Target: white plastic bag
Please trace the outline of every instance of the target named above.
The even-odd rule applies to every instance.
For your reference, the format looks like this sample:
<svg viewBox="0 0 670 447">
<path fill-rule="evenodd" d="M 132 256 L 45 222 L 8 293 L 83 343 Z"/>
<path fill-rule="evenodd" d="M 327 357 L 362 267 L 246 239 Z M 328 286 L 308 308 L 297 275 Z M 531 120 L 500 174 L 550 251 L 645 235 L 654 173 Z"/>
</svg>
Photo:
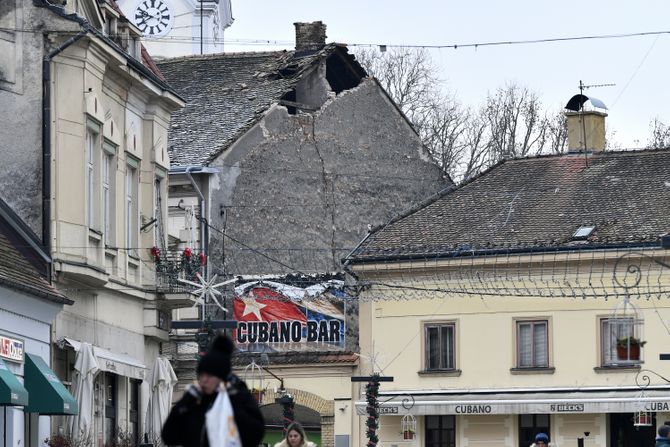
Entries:
<svg viewBox="0 0 670 447">
<path fill-rule="evenodd" d="M 242 447 L 241 441 L 234 417 L 233 409 L 228 394 L 224 389 L 220 389 L 217 397 L 213 405 L 206 413 L 206 427 L 210 447 Z"/>
</svg>

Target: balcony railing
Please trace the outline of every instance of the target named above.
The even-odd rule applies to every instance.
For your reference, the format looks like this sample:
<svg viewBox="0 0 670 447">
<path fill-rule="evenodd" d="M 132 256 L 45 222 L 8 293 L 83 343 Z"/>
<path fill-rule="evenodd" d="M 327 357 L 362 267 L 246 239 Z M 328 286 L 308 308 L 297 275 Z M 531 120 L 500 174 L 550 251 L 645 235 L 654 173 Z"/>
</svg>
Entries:
<svg viewBox="0 0 670 447">
<path fill-rule="evenodd" d="M 206 264 L 206 257 L 202 253 L 197 253 L 193 250 L 187 249 L 180 251 L 173 251 L 163 252 L 153 247 L 152 254 L 154 261 L 156 276 L 156 288 L 158 293 L 188 293 L 192 288 L 179 280 L 188 280 L 198 282 L 196 276 L 199 272 L 201 275 Z"/>
</svg>

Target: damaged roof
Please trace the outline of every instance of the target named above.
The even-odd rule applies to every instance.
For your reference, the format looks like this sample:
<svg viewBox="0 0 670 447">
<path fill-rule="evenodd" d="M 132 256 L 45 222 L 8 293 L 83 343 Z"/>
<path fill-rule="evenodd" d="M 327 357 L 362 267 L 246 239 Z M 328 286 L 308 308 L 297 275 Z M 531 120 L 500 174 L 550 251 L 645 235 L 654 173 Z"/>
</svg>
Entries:
<svg viewBox="0 0 670 447">
<path fill-rule="evenodd" d="M 157 61 L 157 65 L 167 80 L 187 102 L 184 108 L 173 113 L 169 133 L 169 153 L 172 166 L 199 166 L 206 165 L 225 150 L 245 132 L 258 122 L 266 111 L 294 88 L 301 78 L 321 61 L 333 57 L 343 62 L 349 73 L 360 78 L 365 77 L 366 73 L 344 46 L 339 44 L 328 44 L 322 49 L 311 54 L 298 56 L 292 51 L 235 53 L 190 56 Z"/>
<path fill-rule="evenodd" d="M 527 251 L 562 248 L 576 248 L 658 244 L 660 235 L 670 231 L 670 150 L 646 150 L 596 153 L 587 157 L 582 154 L 537 157 L 504 161 L 464 184 L 449 189 L 373 231 L 348 258 L 354 262 L 496 253 L 502 250 Z M 586 237 L 578 237 L 575 232 L 581 227 L 595 227 L 592 232 L 585 231 Z"/>
</svg>

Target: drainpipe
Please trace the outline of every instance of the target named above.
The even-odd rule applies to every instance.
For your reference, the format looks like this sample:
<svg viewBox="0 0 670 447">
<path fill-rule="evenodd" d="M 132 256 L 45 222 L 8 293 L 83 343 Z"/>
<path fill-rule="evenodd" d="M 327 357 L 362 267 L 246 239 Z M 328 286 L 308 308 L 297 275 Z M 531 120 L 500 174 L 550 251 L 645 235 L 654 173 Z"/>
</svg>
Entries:
<svg viewBox="0 0 670 447">
<path fill-rule="evenodd" d="M 51 233 L 50 229 L 51 219 L 51 208 L 50 204 L 51 192 L 51 130 L 50 126 L 51 116 L 51 95 L 50 91 L 51 75 L 50 64 L 52 59 L 63 51 L 68 47 L 86 35 L 88 31 L 84 30 L 71 37 L 44 57 L 42 64 L 42 77 L 43 87 L 42 110 L 43 114 L 42 121 L 42 157 L 43 165 L 42 186 L 43 204 L 42 227 L 42 235 L 43 245 L 50 257 L 51 255 Z M 51 271 L 49 271 L 49 278 L 51 278 Z"/>
<path fill-rule="evenodd" d="M 192 176 L 191 172 L 202 168 L 190 166 L 186 168 L 185 172 L 199 197 L 201 218 L 200 221 L 200 234 L 202 249 L 207 259 L 205 273 L 205 279 L 209 279 L 209 259 L 208 252 L 209 234 L 209 230 L 206 223 L 207 221 L 205 217 L 205 198 L 197 184 Z"/>
</svg>

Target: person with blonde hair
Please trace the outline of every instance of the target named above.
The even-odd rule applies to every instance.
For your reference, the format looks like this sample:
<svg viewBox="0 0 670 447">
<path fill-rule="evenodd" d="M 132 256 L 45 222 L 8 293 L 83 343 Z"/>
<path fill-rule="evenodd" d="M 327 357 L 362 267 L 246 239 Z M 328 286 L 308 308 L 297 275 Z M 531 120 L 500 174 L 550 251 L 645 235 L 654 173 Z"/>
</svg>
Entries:
<svg viewBox="0 0 670 447">
<path fill-rule="evenodd" d="M 298 422 L 294 422 L 289 425 L 287 429 L 285 438 L 281 442 L 277 443 L 274 447 L 317 447 L 316 444 L 307 440 L 305 432 L 302 426 Z"/>
</svg>

